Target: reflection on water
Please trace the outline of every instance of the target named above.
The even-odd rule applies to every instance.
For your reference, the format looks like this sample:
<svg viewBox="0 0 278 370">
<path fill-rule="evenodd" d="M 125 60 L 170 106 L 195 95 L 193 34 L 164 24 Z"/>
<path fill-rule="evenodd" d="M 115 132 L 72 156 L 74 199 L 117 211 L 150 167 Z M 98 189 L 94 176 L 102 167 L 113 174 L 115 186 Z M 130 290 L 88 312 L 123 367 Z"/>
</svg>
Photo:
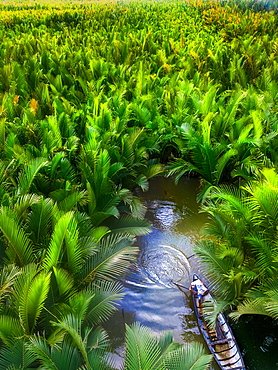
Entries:
<svg viewBox="0 0 278 370">
<path fill-rule="evenodd" d="M 190 285 L 192 274 L 197 273 L 202 276 L 198 269 L 197 262 L 193 255 L 193 247 L 199 236 L 200 229 L 207 220 L 205 215 L 198 213 L 199 207 L 196 201 L 196 194 L 199 184 L 197 179 L 185 179 L 175 186 L 172 180 L 163 178 L 155 178 L 150 181 L 150 190 L 144 194 L 138 193 L 143 199 L 147 208 L 146 218 L 153 224 L 151 233 L 137 240 L 140 250 L 137 263 L 131 268 L 125 279 L 124 286 L 126 295 L 120 304 L 120 308 L 106 325 L 106 329 L 113 340 L 113 346 L 117 355 L 115 358 L 120 365 L 124 351 L 123 343 L 125 323 L 130 324 L 137 321 L 152 329 L 155 334 L 165 330 L 172 330 L 175 342 L 186 343 L 197 341 L 204 342 L 199 332 L 196 319 L 188 292 L 184 293 L 173 283 L 177 283 L 186 287 Z M 237 323 L 232 326 L 246 361 L 249 370 L 261 370 L 262 366 L 267 370 L 274 370 L 278 368 L 278 352 L 273 349 L 278 345 L 277 331 L 270 322 L 256 317 L 248 318 L 244 317 Z M 219 370 L 217 365 L 213 364 L 210 369 Z"/>
<path fill-rule="evenodd" d="M 196 267 L 193 256 L 193 246 L 199 236 L 200 229 L 206 221 L 206 215 L 198 213 L 199 207 L 196 201 L 196 194 L 199 183 L 197 179 L 185 179 L 176 186 L 172 180 L 163 178 L 155 178 L 150 181 L 150 190 L 144 194 L 138 193 L 143 200 L 147 208 L 146 218 L 152 223 L 152 232 L 145 236 L 138 238 L 137 243 L 141 249 L 137 262 L 130 270 L 125 280 L 124 285 L 126 295 L 120 304 L 120 308 L 106 327 L 113 340 L 113 344 L 116 352 L 120 357 L 123 353 L 123 343 L 124 323 L 130 324 L 137 321 L 150 328 L 156 333 L 166 330 L 171 330 L 174 336 L 174 340 L 181 343 L 197 340 L 202 341 L 199 332 L 195 316 L 188 295 L 182 292 L 174 283 L 180 284 L 186 287 L 190 285 L 192 274 Z"/>
<path fill-rule="evenodd" d="M 163 245 L 159 245 L 150 250 L 147 248 L 140 254 L 138 263 L 140 267 L 141 273 L 146 274 L 151 280 L 167 287 L 171 287 L 173 284 L 173 282 L 181 282 L 187 276 L 188 280 L 190 280 L 190 265 L 188 260 L 186 256 L 179 250 L 172 246 Z"/>
<path fill-rule="evenodd" d="M 185 179 L 180 181 L 178 185 L 175 185 L 171 179 L 159 178 L 155 178 L 150 181 L 150 190 L 143 195 L 148 210 L 146 216 L 152 223 L 154 228 L 162 231 L 173 232 L 174 234 L 192 236 L 197 236 L 206 219 L 204 215 L 199 215 L 199 206 L 196 201 L 197 188 L 199 187 L 199 181 L 196 179 Z"/>
<path fill-rule="evenodd" d="M 147 206 L 149 211 L 154 213 L 156 220 L 160 227 L 158 228 L 164 229 L 168 229 L 166 228 L 172 227 L 177 223 L 181 215 L 175 214 L 174 209 L 174 204 L 173 202 L 165 201 L 161 201 L 155 200 L 157 201 L 147 202 Z"/>
<path fill-rule="evenodd" d="M 183 332 L 181 323 L 185 314 L 193 313 L 186 302 L 187 298 L 173 283 L 173 282 L 188 286 L 190 285 L 191 268 L 189 260 L 186 256 L 191 254 L 189 239 L 185 236 L 174 235 L 173 231 L 166 232 L 154 228 L 151 234 L 147 236 L 139 238 L 138 243 L 141 249 L 141 253 L 138 257 L 138 261 L 126 278 L 124 285 L 126 295 L 121 303 L 121 307 L 124 311 L 133 313 L 134 319 L 151 328 L 153 331 L 158 332 L 165 330 L 172 330 L 176 341 L 182 342 L 181 334 Z"/>
</svg>

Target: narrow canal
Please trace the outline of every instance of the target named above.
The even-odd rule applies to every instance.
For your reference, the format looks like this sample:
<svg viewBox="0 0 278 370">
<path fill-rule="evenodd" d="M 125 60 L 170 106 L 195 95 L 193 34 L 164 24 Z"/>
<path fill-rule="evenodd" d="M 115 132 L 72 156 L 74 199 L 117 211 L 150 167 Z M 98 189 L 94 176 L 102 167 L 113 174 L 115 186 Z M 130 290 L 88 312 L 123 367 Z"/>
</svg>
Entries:
<svg viewBox="0 0 278 370">
<path fill-rule="evenodd" d="M 200 182 L 196 179 L 182 179 L 177 186 L 171 179 L 161 178 L 155 178 L 150 181 L 150 188 L 148 192 L 138 194 L 145 203 L 147 209 L 146 218 L 152 223 L 152 232 L 146 236 L 137 239 L 140 250 L 137 263 L 132 267 L 127 275 L 124 283 L 125 295 L 118 310 L 106 326 L 107 330 L 112 338 L 116 361 L 121 364 L 123 352 L 124 323 L 130 324 L 137 321 L 150 328 L 155 334 L 165 330 L 172 330 L 176 342 L 184 343 L 199 341 L 205 345 L 199 331 L 189 295 L 181 292 L 173 282 L 186 286 L 190 285 L 192 274 L 197 273 L 202 276 L 194 254 L 193 248 L 200 235 L 200 230 L 208 220 L 206 215 L 199 212 L 200 208 L 196 201 L 197 190 Z M 246 317 L 237 324 L 233 328 L 244 355 L 248 370 L 261 370 L 264 366 L 265 370 L 273 370 L 278 369 L 278 355 L 276 350 L 278 342 L 277 336 L 278 326 L 274 328 L 271 320 L 260 317 Z M 211 370 L 219 370 L 217 364 L 211 364 Z"/>
</svg>

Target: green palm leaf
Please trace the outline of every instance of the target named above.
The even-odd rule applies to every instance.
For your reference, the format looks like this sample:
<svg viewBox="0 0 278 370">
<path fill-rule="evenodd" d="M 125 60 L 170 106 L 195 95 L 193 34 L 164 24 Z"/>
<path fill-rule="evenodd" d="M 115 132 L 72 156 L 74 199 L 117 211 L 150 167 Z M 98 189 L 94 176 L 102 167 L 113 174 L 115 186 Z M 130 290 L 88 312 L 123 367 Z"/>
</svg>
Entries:
<svg viewBox="0 0 278 370">
<path fill-rule="evenodd" d="M 258 186 L 253 194 L 254 198 L 261 210 L 266 215 L 271 218 L 271 221 L 277 222 L 278 220 L 278 186 L 277 188 L 273 188 L 270 186 Z"/>
<path fill-rule="evenodd" d="M 227 238 L 229 235 L 231 229 L 230 225 L 225 222 L 226 221 L 222 219 L 222 217 L 217 214 L 213 214 L 213 218 L 211 222 L 204 225 L 203 232 L 206 236 L 210 236 L 220 238 Z"/>
<path fill-rule="evenodd" d="M 111 216 L 119 217 L 119 212 L 117 206 L 120 201 L 120 197 L 117 195 L 113 195 L 110 191 L 106 194 L 101 195 L 97 199 L 97 195 L 93 189 L 93 187 L 87 182 L 87 187 L 89 203 L 88 202 L 89 213 L 91 221 L 94 226 L 99 226 L 103 221 Z"/>
<path fill-rule="evenodd" d="M 79 234 L 77 222 L 73 219 L 72 219 L 70 223 L 68 225 L 67 232 L 65 236 L 65 252 L 67 260 L 67 267 L 70 272 L 74 275 L 76 275 L 80 269 L 82 264 L 82 251 L 80 247 L 79 240 Z"/>
<path fill-rule="evenodd" d="M 176 370 L 202 370 L 209 369 L 210 363 L 213 356 L 205 354 L 204 348 L 201 344 L 196 342 L 189 345 L 184 346 L 175 351 L 171 352 L 168 356 L 166 363 L 167 369 Z"/>
<path fill-rule="evenodd" d="M 88 202 L 86 191 L 82 191 L 78 192 L 75 192 L 69 195 L 59 203 L 59 209 L 65 212 L 68 212 L 72 210 L 77 204 L 84 205 Z"/>
<path fill-rule="evenodd" d="M 139 219 L 144 219 L 146 212 L 146 206 L 144 206 L 139 198 L 133 196 L 129 205 L 130 207 L 131 214 L 134 218 Z"/>
<path fill-rule="evenodd" d="M 32 336 L 30 339 L 30 343 L 27 344 L 27 348 L 31 351 L 45 370 L 65 370 L 65 368 L 69 370 L 77 370 L 82 363 L 78 350 L 78 349 L 65 342 L 61 346 L 57 346 L 50 347 L 45 339 L 38 336 Z"/>
<path fill-rule="evenodd" d="M 115 370 L 116 368 L 116 364 L 110 356 L 110 354 L 103 350 L 101 349 L 95 348 L 89 352 L 88 356 L 88 360 L 90 365 L 90 369 L 95 370 L 93 369 L 102 370 Z M 88 370 L 88 367 L 84 366 L 77 370 Z"/>
<path fill-rule="evenodd" d="M 150 233 L 151 229 L 150 228 L 150 223 L 146 220 L 134 218 L 134 217 L 126 215 L 117 220 L 114 220 L 106 224 L 110 227 L 112 233 L 117 233 L 134 235 L 138 236 L 141 235 L 145 235 L 149 233 Z"/>
<path fill-rule="evenodd" d="M 120 177 L 121 175 L 121 171 L 125 169 L 124 168 L 123 164 L 119 162 L 114 162 L 116 163 L 111 164 L 108 175 L 111 180 L 115 183 L 117 183 L 117 181 Z"/>
<path fill-rule="evenodd" d="M 83 322 L 88 311 L 91 302 L 94 297 L 94 293 L 91 291 L 81 291 L 74 295 L 69 299 L 69 306 L 76 317 L 77 317 Z"/>
<path fill-rule="evenodd" d="M 149 183 L 147 177 L 144 175 L 140 175 L 136 180 L 137 185 L 141 187 L 140 188 L 144 191 L 147 191 L 149 188 Z"/>
<path fill-rule="evenodd" d="M 51 357 L 51 351 L 45 339 L 38 336 L 34 336 L 30 337 L 30 342 L 31 343 L 27 344 L 27 348 L 36 356 L 39 361 L 43 365 L 45 369 L 50 370 L 59 370 L 59 369 L 55 364 Z"/>
<path fill-rule="evenodd" d="M 232 302 L 236 299 L 239 298 L 242 293 L 244 286 L 242 282 L 242 269 L 241 264 L 243 260 L 243 255 L 241 251 L 236 248 L 229 248 L 224 244 L 214 244 L 213 241 L 204 239 L 199 242 L 196 252 L 204 266 L 207 276 L 214 284 L 217 295 L 223 298 L 223 300 Z"/>
<path fill-rule="evenodd" d="M 20 174 L 18 180 L 18 193 L 21 194 L 27 194 L 29 191 L 33 181 L 36 175 L 40 170 L 43 167 L 49 163 L 43 158 L 36 158 L 28 162 L 28 163 Z"/>
<path fill-rule="evenodd" d="M 42 199 L 37 203 L 32 206 L 31 211 L 28 216 L 27 230 L 31 233 L 31 237 L 34 243 L 43 243 L 50 231 L 53 207 L 53 203 L 52 199 L 48 198 L 46 199 Z"/>
<path fill-rule="evenodd" d="M 101 280 L 91 286 L 92 292 L 92 298 L 85 316 L 84 319 L 90 327 L 93 323 L 98 324 L 109 319 L 114 311 L 115 311 L 118 304 L 115 302 L 119 302 L 124 295 L 122 292 L 122 285 L 116 282 L 104 281 Z"/>
<path fill-rule="evenodd" d="M 268 300 L 265 305 L 266 307 L 267 315 L 271 317 L 276 320 L 278 319 L 278 300 Z"/>
<path fill-rule="evenodd" d="M 6 123 L 6 119 L 5 118 L 1 118 L 0 121 L 0 145 L 4 145 L 5 143 L 5 133 L 6 129 L 5 128 L 6 124 L 4 123 Z"/>
<path fill-rule="evenodd" d="M 96 227 L 91 230 L 91 234 L 93 238 L 97 243 L 106 235 L 110 233 L 110 229 L 106 226 L 98 226 L 100 227 Z"/>
<path fill-rule="evenodd" d="M 237 311 L 230 313 L 229 316 L 234 320 L 238 320 L 241 315 L 248 314 L 261 315 L 265 315 L 269 316 L 269 313 L 267 309 L 267 304 L 265 297 L 261 298 L 258 298 L 254 300 L 248 299 L 247 299 L 241 304 L 237 306 Z M 277 306 L 277 301 L 276 304 Z"/>
<path fill-rule="evenodd" d="M 275 248 L 277 253 L 277 247 L 273 241 L 269 242 L 266 240 L 264 240 L 262 236 L 252 234 L 245 238 L 250 244 L 253 251 L 255 255 L 255 266 L 259 269 L 262 279 L 264 274 L 267 279 L 272 275 L 276 275 L 277 267 L 275 262 L 274 255 Z"/>
<path fill-rule="evenodd" d="M 230 315 L 233 319 L 237 320 L 241 315 L 248 314 L 254 314 L 265 315 L 277 320 L 278 316 L 278 287 L 276 275 L 274 277 L 269 279 L 268 277 L 264 278 L 262 284 L 256 287 L 250 289 L 246 294 L 246 299 L 238 306 L 236 311 L 231 313 Z"/>
<path fill-rule="evenodd" d="M 0 199 L 1 203 L 0 204 L 2 204 L 2 199 L 6 193 L 5 186 L 4 186 L 7 179 L 5 169 L 6 171 L 6 166 L 3 161 L 1 164 L 0 162 Z M 1 132 L 0 134 L 1 136 Z"/>
<path fill-rule="evenodd" d="M 181 178 L 181 177 L 188 173 L 193 172 L 200 173 L 200 169 L 195 166 L 195 165 L 188 162 L 182 159 L 177 159 L 168 166 L 166 168 L 167 171 L 169 171 L 167 175 L 168 177 L 170 176 L 174 176 L 175 178 L 176 185 Z"/>
<path fill-rule="evenodd" d="M 10 296 L 13 290 L 13 286 L 16 279 L 21 273 L 21 270 L 16 267 L 17 266 L 12 265 L 8 265 L 3 267 L 0 272 L 0 302 L 4 299 L 5 299 L 9 296 Z"/>
<path fill-rule="evenodd" d="M 102 328 L 98 326 L 89 331 L 89 333 L 87 341 L 87 345 L 90 350 L 91 353 L 91 351 L 93 352 L 97 349 L 106 350 L 108 349 L 110 344 L 110 340 L 108 335 L 106 331 Z"/>
<path fill-rule="evenodd" d="M 89 213 L 91 217 L 94 215 L 97 204 L 97 201 L 96 196 L 94 190 L 89 181 L 87 181 L 86 186 L 87 191 L 88 195 L 88 205 Z"/>
<path fill-rule="evenodd" d="M 130 265 L 130 264 L 136 257 L 138 253 L 138 248 L 130 245 L 130 241 L 122 236 L 115 234 L 113 239 L 113 235 L 109 235 L 101 240 L 101 248 L 99 252 L 89 258 L 86 264 L 80 273 L 83 283 L 89 283 L 95 279 L 99 279 L 112 280 L 119 278 L 126 270 Z"/>
<path fill-rule="evenodd" d="M 25 345 L 25 341 L 22 339 L 20 339 L 15 341 L 11 347 L 5 347 L 1 349 L 0 356 L 0 370 L 5 370 L 14 368 L 15 369 L 22 369 L 22 370 L 31 368 L 31 366 L 36 359 L 36 357 Z"/>
<path fill-rule="evenodd" d="M 41 200 L 41 199 L 42 198 L 35 194 L 26 194 L 22 196 L 19 196 L 16 203 L 14 207 L 14 211 L 17 215 L 18 217 L 22 217 L 27 210 L 28 208 L 37 203 Z"/>
<path fill-rule="evenodd" d="M 6 251 L 6 253 L 10 261 L 20 266 L 23 266 L 34 261 L 33 250 L 32 244 L 30 240 L 24 231 L 20 226 L 15 215 L 5 207 L 0 208 L 0 228 L 8 244 Z"/>
<path fill-rule="evenodd" d="M 56 172 L 58 172 L 58 168 L 60 164 L 62 159 L 66 156 L 64 152 L 58 152 L 52 159 L 50 165 L 50 169 L 49 174 L 52 179 L 55 178 Z"/>
<path fill-rule="evenodd" d="M 153 335 L 150 329 L 139 324 L 140 323 L 135 323 L 130 327 L 126 325 L 126 350 L 125 361 L 123 369 L 128 370 L 167 370 L 201 370 L 208 369 L 212 356 L 210 355 L 206 355 L 204 348 L 201 344 L 197 343 L 190 345 L 183 346 L 177 343 L 173 343 L 172 333 L 167 332 L 162 334 L 161 338 L 158 338 Z"/>
<path fill-rule="evenodd" d="M 148 161 L 146 164 L 147 167 L 146 168 L 143 173 L 146 177 L 148 179 L 149 179 L 160 174 L 160 175 L 165 171 L 160 163 L 153 163 L 153 161 Z"/>
<path fill-rule="evenodd" d="M 161 348 L 164 354 L 166 354 L 168 351 L 169 353 L 169 348 L 172 350 L 180 346 L 176 343 L 173 343 L 173 333 L 170 331 L 166 331 L 162 333 L 159 338 L 159 345 Z M 171 348 L 172 344 L 174 346 Z"/>
<path fill-rule="evenodd" d="M 53 326 L 55 326 L 61 329 L 70 337 L 72 345 L 77 348 L 80 352 L 82 356 L 84 362 L 88 365 L 88 356 L 85 343 L 84 342 L 80 334 L 81 326 L 81 320 L 77 317 L 75 315 L 69 314 L 61 321 L 57 322 L 52 322 Z"/>
<path fill-rule="evenodd" d="M 217 188 L 213 191 L 210 198 L 219 201 L 223 201 L 224 205 L 225 212 L 229 211 L 231 213 L 233 212 L 237 214 L 237 216 L 246 220 L 250 220 L 250 211 L 247 204 L 244 198 L 244 193 L 234 187 L 220 186 L 222 187 Z M 216 211 L 221 205 L 217 204 L 215 207 Z"/>
<path fill-rule="evenodd" d="M 60 217 L 60 218 L 57 222 L 54 229 L 49 247 L 43 264 L 44 268 L 48 271 L 54 266 L 56 266 L 61 262 L 60 259 L 62 251 L 62 249 L 68 230 L 69 225 L 72 220 L 73 216 L 73 212 L 68 212 Z"/>
<path fill-rule="evenodd" d="M 127 370 L 162 370 L 166 369 L 166 368 L 162 360 L 158 362 L 161 352 L 159 346 L 158 341 L 155 337 L 151 335 L 151 331 L 149 328 L 142 326 L 137 322 L 130 327 L 126 325 L 126 349 L 124 369 Z"/>
<path fill-rule="evenodd" d="M 15 337 L 19 337 L 23 335 L 23 331 L 22 327 L 18 318 L 13 317 L 9 315 L 0 315 L 0 337 L 3 342 L 4 343 L 10 346 Z"/>
<path fill-rule="evenodd" d="M 59 293 L 59 296 L 61 296 L 65 295 L 69 293 L 74 293 L 74 281 L 72 275 L 70 274 L 65 270 L 61 268 L 56 268 L 54 265 L 53 269 L 53 273 L 55 277 L 56 281 L 56 285 Z"/>
<path fill-rule="evenodd" d="M 192 152 L 193 161 L 198 170 L 197 172 L 202 175 L 202 177 L 210 183 L 210 184 L 217 185 L 217 179 L 216 181 L 217 173 L 217 166 L 218 162 L 222 149 L 219 145 L 217 146 L 213 146 L 207 143 L 203 143 L 199 140 L 193 149 Z"/>
<path fill-rule="evenodd" d="M 278 188 L 278 175 L 274 168 L 266 168 L 262 170 L 262 174 L 264 175 L 267 185 L 268 184 L 275 188 Z"/>
<path fill-rule="evenodd" d="M 229 149 L 220 157 L 217 164 L 216 179 L 216 184 L 219 184 L 223 175 L 225 175 L 225 172 L 224 172 L 231 158 L 236 156 L 238 153 L 239 152 L 235 149 Z M 228 175 L 230 175 L 229 173 Z"/>
<path fill-rule="evenodd" d="M 20 290 L 16 291 L 19 296 L 18 302 L 19 304 L 18 308 L 21 322 L 27 333 L 32 333 L 40 316 L 42 310 L 49 291 L 50 285 L 50 275 L 44 272 L 40 272 L 40 273 L 34 276 L 26 277 L 19 286 Z"/>
<path fill-rule="evenodd" d="M 71 345 L 65 341 L 61 344 L 61 348 L 54 347 L 51 351 L 51 358 L 53 362 L 55 365 L 55 369 L 63 370 L 65 369 L 70 370 L 74 370 L 78 369 L 82 362 L 82 360 L 77 348 L 75 348 Z"/>
</svg>

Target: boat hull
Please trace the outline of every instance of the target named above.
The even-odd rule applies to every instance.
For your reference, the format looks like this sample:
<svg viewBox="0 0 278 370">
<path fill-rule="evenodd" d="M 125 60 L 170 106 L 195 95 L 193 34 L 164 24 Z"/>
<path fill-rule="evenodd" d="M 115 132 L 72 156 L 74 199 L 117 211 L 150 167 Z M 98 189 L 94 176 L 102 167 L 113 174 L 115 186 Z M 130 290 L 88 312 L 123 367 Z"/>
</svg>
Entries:
<svg viewBox="0 0 278 370">
<path fill-rule="evenodd" d="M 232 331 L 223 313 L 218 314 L 215 327 L 213 328 L 208 325 L 204 317 L 204 312 L 203 310 L 204 306 L 213 303 L 214 299 L 206 287 L 200 279 L 195 277 L 191 285 L 192 301 L 193 299 L 194 310 L 196 314 L 199 328 L 205 340 L 210 351 L 214 357 L 221 370 L 246 370 L 242 356 Z M 198 289 L 194 288 L 194 282 Z"/>
</svg>

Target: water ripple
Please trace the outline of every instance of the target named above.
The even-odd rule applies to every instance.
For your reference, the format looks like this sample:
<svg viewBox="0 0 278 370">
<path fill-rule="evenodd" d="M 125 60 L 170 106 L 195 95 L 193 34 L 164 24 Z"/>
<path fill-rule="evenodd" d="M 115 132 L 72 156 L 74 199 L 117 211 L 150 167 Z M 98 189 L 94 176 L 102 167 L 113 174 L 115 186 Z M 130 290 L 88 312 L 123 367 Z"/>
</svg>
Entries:
<svg viewBox="0 0 278 370">
<path fill-rule="evenodd" d="M 150 280 L 158 284 L 169 287 L 173 286 L 173 282 L 190 281 L 190 272 L 191 268 L 187 256 L 181 251 L 172 246 L 166 245 L 160 245 L 156 248 L 152 249 L 148 249 L 143 252 L 140 257 L 138 263 L 141 269 Z"/>
</svg>

